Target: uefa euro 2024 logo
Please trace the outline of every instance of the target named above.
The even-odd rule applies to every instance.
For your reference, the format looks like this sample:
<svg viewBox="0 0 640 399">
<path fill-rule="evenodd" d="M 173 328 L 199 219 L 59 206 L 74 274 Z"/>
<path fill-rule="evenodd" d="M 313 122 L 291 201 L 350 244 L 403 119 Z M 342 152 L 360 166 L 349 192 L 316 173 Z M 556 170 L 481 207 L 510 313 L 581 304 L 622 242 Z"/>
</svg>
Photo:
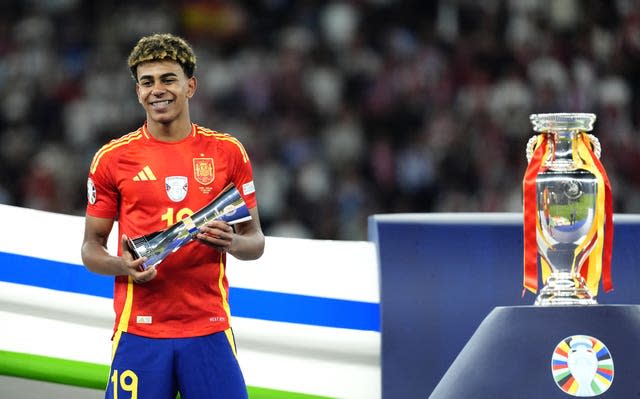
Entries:
<svg viewBox="0 0 640 399">
<path fill-rule="evenodd" d="M 563 339 L 556 347 L 553 353 L 551 365 L 553 377 L 558 387 L 563 391 L 573 396 L 580 397 L 595 397 L 605 392 L 613 384 L 614 372 L 614 366 L 612 357 L 606 346 L 596 338 L 584 335 L 575 335 Z"/>
</svg>

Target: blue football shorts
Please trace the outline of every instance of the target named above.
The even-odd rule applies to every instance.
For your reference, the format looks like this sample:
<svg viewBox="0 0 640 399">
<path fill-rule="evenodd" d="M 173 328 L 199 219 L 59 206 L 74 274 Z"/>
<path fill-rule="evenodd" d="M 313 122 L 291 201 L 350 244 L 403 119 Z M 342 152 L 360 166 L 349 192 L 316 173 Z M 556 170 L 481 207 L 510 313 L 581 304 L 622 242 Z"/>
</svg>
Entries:
<svg viewBox="0 0 640 399">
<path fill-rule="evenodd" d="M 248 399 L 246 385 L 235 354 L 235 344 L 232 332 L 229 330 L 201 337 L 162 339 L 143 337 L 126 333 L 117 334 L 114 338 L 114 352 L 105 399 L 175 399 L 178 391 L 182 399 Z"/>
</svg>

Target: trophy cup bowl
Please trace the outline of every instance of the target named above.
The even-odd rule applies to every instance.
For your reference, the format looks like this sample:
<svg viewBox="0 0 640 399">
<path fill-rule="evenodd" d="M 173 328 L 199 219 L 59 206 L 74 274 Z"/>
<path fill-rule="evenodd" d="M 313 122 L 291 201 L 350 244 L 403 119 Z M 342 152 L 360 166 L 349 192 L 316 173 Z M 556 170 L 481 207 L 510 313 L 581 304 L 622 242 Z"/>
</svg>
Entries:
<svg viewBox="0 0 640 399">
<path fill-rule="evenodd" d="M 580 272 L 582 266 L 594 247 L 595 239 L 590 233 L 594 224 L 598 186 L 597 177 L 591 172 L 583 168 L 573 153 L 578 135 L 590 131 L 596 118 L 594 114 L 578 113 L 558 113 L 554 114 L 535 114 L 530 116 L 534 131 L 549 135 L 549 154 L 547 159 L 543 160 L 544 170 L 536 176 L 536 197 L 537 227 L 536 242 L 539 253 L 549 265 L 550 273 L 535 301 L 535 305 L 588 305 L 597 303 Z"/>
<path fill-rule="evenodd" d="M 222 220 L 230 224 L 234 224 L 252 219 L 248 209 L 243 199 L 235 186 L 230 183 L 215 199 L 192 215 L 185 218 L 166 229 L 148 234 L 137 238 L 129 238 L 127 243 L 129 250 L 135 259 L 146 256 L 147 258 L 142 267 L 144 269 L 157 265 L 169 255 L 194 239 L 200 228 L 206 223 L 212 220 Z"/>
</svg>

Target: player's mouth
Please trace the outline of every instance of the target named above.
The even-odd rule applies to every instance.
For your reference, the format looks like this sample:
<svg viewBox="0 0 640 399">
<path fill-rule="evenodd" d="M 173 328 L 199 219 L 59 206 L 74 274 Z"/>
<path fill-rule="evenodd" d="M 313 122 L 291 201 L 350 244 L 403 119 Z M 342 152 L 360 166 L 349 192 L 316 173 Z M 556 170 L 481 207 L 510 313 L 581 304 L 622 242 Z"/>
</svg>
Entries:
<svg viewBox="0 0 640 399">
<path fill-rule="evenodd" d="M 160 110 L 165 108 L 169 106 L 169 105 L 174 102 L 171 100 L 166 100 L 162 101 L 151 102 L 151 107 L 157 110 Z"/>
</svg>

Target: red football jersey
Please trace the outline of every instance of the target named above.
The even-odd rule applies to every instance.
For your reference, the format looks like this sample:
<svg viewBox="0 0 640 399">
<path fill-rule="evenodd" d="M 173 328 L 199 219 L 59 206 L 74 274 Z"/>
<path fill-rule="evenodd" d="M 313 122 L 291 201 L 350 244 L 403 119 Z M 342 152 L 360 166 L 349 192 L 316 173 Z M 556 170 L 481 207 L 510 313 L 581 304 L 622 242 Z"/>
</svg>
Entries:
<svg viewBox="0 0 640 399">
<path fill-rule="evenodd" d="M 136 238 L 168 227 L 199 210 L 213 199 L 230 183 L 234 183 L 249 208 L 257 206 L 250 161 L 241 143 L 232 136 L 209 130 L 193 124 L 191 134 L 179 142 L 165 142 L 154 139 L 145 126 L 103 146 L 95 155 L 89 170 L 87 215 L 118 220 L 120 237 L 124 234 L 131 238 Z M 144 336 L 161 338 L 199 336 L 226 330 L 229 326 L 228 282 L 225 271 L 226 255 L 195 239 L 168 256 L 157 266 L 158 272 L 156 278 L 144 284 L 136 284 L 127 276 L 115 277 L 114 302 L 116 317 L 114 329 Z"/>
</svg>

